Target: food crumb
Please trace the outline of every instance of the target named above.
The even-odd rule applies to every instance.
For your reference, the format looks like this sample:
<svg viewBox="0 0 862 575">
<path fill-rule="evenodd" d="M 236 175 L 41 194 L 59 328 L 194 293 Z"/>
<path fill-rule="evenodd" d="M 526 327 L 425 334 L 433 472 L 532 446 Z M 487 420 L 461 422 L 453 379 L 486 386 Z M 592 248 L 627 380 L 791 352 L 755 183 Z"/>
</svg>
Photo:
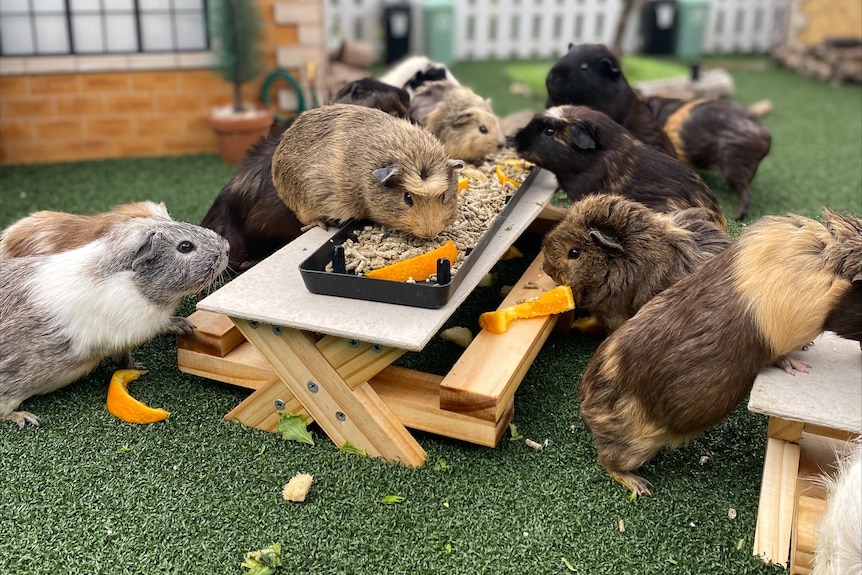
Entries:
<svg viewBox="0 0 862 575">
<path fill-rule="evenodd" d="M 284 500 L 296 502 L 303 502 L 305 499 L 312 483 L 313 479 L 312 475 L 305 473 L 298 473 L 283 487 L 282 494 Z"/>
</svg>

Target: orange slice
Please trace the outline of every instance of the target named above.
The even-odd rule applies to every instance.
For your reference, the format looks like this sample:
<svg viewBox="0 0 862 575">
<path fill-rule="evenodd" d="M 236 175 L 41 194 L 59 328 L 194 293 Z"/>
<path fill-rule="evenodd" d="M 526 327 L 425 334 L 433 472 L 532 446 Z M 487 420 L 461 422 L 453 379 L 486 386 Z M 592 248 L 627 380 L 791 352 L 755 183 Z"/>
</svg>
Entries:
<svg viewBox="0 0 862 575">
<path fill-rule="evenodd" d="M 496 164 L 495 171 L 498 179 L 501 184 L 506 184 L 507 182 L 511 184 L 516 188 L 520 187 L 521 183 L 511 178 L 504 173 L 499 164 Z"/>
<path fill-rule="evenodd" d="M 458 250 L 453 241 L 449 240 L 444 245 L 423 254 L 394 263 L 390 265 L 367 272 L 366 277 L 396 281 L 406 281 L 411 278 L 415 281 L 423 281 L 433 274 L 437 273 L 437 259 L 446 258 L 453 265 L 458 254 Z"/>
<path fill-rule="evenodd" d="M 572 290 L 569 285 L 561 285 L 553 288 L 532 299 L 494 311 L 481 314 L 479 321 L 480 326 L 491 333 L 500 334 L 507 331 L 510 323 L 514 320 L 552 315 L 571 310 L 575 307 Z"/>
<path fill-rule="evenodd" d="M 458 191 L 459 193 L 467 189 L 469 185 L 469 181 L 467 177 L 459 176 L 458 181 Z"/>
<path fill-rule="evenodd" d="M 126 422 L 143 424 L 156 422 L 164 420 L 170 415 L 168 411 L 158 408 L 153 408 L 131 396 L 128 391 L 128 384 L 146 373 L 146 370 L 123 369 L 115 371 L 110 381 L 108 390 L 106 403 L 109 413 Z"/>
</svg>

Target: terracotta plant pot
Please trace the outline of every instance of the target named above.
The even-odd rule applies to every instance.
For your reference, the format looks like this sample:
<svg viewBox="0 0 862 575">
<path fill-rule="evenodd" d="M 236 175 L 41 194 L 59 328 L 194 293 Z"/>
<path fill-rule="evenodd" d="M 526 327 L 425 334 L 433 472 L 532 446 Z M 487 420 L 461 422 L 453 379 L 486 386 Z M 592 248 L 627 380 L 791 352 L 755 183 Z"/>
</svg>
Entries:
<svg viewBox="0 0 862 575">
<path fill-rule="evenodd" d="M 217 136 L 220 154 L 224 162 L 235 165 L 241 162 L 249 148 L 261 138 L 267 135 L 274 119 L 274 115 L 271 110 L 264 108 L 259 108 L 236 114 L 230 112 L 230 106 L 212 108 L 208 117 L 209 121 Z"/>
</svg>

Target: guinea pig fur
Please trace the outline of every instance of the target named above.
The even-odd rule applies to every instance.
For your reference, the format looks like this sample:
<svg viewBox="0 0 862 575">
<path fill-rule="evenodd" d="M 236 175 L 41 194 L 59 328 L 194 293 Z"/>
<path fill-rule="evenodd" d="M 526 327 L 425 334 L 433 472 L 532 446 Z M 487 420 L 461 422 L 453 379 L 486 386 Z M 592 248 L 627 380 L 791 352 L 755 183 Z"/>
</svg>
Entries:
<svg viewBox="0 0 862 575">
<path fill-rule="evenodd" d="M 862 280 L 855 280 L 830 312 L 824 326 L 824 331 L 831 331 L 843 338 L 862 342 Z"/>
<path fill-rule="evenodd" d="M 266 137 L 262 138 L 250 149 L 234 174 L 221 190 L 201 222 L 201 226 L 211 229 L 227 239 L 230 245 L 230 270 L 240 271 L 267 257 L 300 235 L 303 225 L 279 197 L 272 180 L 272 160 L 274 152 L 288 123 L 274 125 Z"/>
<path fill-rule="evenodd" d="M 445 64 L 435 62 L 424 56 L 419 55 L 408 57 L 396 63 L 378 79 L 382 82 L 406 90 L 411 97 L 417 88 L 424 83 L 439 80 L 445 80 L 452 84 L 459 85 L 458 81 Z"/>
<path fill-rule="evenodd" d="M 352 105 L 333 104 L 303 112 L 284 133 L 273 155 L 272 179 L 279 196 L 304 225 L 334 223 L 364 219 L 423 238 L 434 238 L 457 217 L 457 169 L 463 167 L 463 161 L 449 159 L 441 143 L 423 128 L 393 117 L 379 110 Z"/>
<path fill-rule="evenodd" d="M 490 100 L 483 99 L 467 87 L 453 84 L 447 81 L 435 81 L 422 84 L 411 97 L 411 117 L 440 140 L 451 157 L 475 161 L 497 152 L 505 146 L 506 141 L 500 121 L 493 112 Z"/>
<path fill-rule="evenodd" d="M 593 315 L 602 329 L 609 334 L 618 328 L 654 296 L 697 268 L 703 263 L 730 245 L 730 238 L 724 229 L 709 221 L 704 208 L 691 208 L 670 214 L 658 213 L 639 203 L 620 196 L 603 194 L 587 196 L 571 205 L 563 220 L 550 231 L 543 240 L 544 270 L 556 283 L 571 285 L 576 307 Z"/>
<path fill-rule="evenodd" d="M 79 247 L 103 236 L 116 225 L 133 218 L 156 218 L 168 221 L 172 220 L 164 204 L 147 201 L 117 205 L 107 212 L 90 215 L 83 215 L 52 211 L 38 211 L 15 222 L 5 229 L 0 236 L 0 259 L 25 256 L 56 253 Z"/>
<path fill-rule="evenodd" d="M 674 98 L 650 97 L 645 102 L 673 143 L 678 159 L 698 169 L 717 170 L 727 184 L 738 195 L 739 203 L 736 219 L 741 220 L 747 216 L 749 205 L 749 187 L 755 176 L 760 163 L 771 149 L 771 135 L 759 119 L 744 106 L 730 99 L 699 99 L 688 101 Z"/>
<path fill-rule="evenodd" d="M 182 297 L 203 288 L 222 272 L 228 262 L 228 243 L 213 231 L 188 223 L 137 218 L 118 224 L 102 237 L 81 247 L 55 254 L 0 260 L 0 419 L 11 420 L 20 426 L 40 424 L 38 417 L 26 411 L 15 411 L 23 400 L 64 387 L 92 371 L 102 359 L 136 346 L 160 334 L 188 334 L 194 327 L 187 319 L 172 315 Z"/>
<path fill-rule="evenodd" d="M 407 91 L 401 88 L 390 85 L 371 77 L 367 77 L 349 82 L 337 92 L 331 103 L 354 104 L 379 109 L 397 118 L 410 119 L 410 97 Z"/>
<path fill-rule="evenodd" d="M 839 457 L 835 475 L 821 475 L 821 482 L 827 491 L 827 502 L 826 509 L 817 527 L 817 544 L 814 555 L 812 575 L 838 575 L 862 573 L 862 442 L 857 439 L 849 452 Z"/>
<path fill-rule="evenodd" d="M 563 105 L 583 105 L 601 111 L 630 131 L 633 135 L 649 146 L 671 156 L 675 156 L 673 144 L 645 104 L 630 86 L 622 71 L 618 58 L 603 44 L 569 44 L 569 51 L 557 60 L 546 76 L 546 87 L 547 91 L 546 108 Z"/>
<path fill-rule="evenodd" d="M 657 211 L 671 212 L 692 207 L 702 207 L 709 210 L 711 220 L 726 230 L 726 222 L 719 204 L 709 188 L 693 170 L 678 160 L 648 147 L 603 113 L 584 106 L 557 106 L 537 114 L 515 137 L 516 152 L 523 158 L 554 173 L 567 196 L 573 202 L 591 193 L 618 194 L 640 202 Z"/>
<path fill-rule="evenodd" d="M 637 494 L 651 494 L 652 484 L 632 472 L 653 458 L 663 446 L 679 446 L 722 421 L 749 393 L 759 371 L 805 345 L 822 332 L 829 312 L 846 291 L 862 263 L 862 219 L 841 215 L 826 209 L 822 215 L 826 224 L 798 215 L 764 217 L 745 229 L 732 245 L 653 298 L 599 345 L 580 381 L 580 416 L 594 437 L 600 464 L 611 477 Z"/>
</svg>

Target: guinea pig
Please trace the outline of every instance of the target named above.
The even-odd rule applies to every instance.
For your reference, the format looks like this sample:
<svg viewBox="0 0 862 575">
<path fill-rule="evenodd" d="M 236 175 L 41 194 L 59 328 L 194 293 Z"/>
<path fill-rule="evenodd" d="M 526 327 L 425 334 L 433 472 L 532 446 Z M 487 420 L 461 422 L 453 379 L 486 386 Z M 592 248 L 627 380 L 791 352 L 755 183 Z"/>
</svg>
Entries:
<svg viewBox="0 0 862 575">
<path fill-rule="evenodd" d="M 656 296 L 599 345 L 583 374 L 579 389 L 581 418 L 594 437 L 600 464 L 611 477 L 637 494 L 651 494 L 652 484 L 632 472 L 655 456 L 663 446 L 679 446 L 722 421 L 748 394 L 759 371 L 804 346 L 822 332 L 829 312 L 850 287 L 850 281 L 862 265 L 862 219 L 826 210 L 822 213 L 826 224 L 798 215 L 764 217 L 743 230 L 736 242 Z"/>
<path fill-rule="evenodd" d="M 824 330 L 834 332 L 842 338 L 859 341 L 862 347 L 862 280 L 851 281 L 851 287 L 839 300 L 829 314 L 824 325 Z"/>
<path fill-rule="evenodd" d="M 862 573 L 862 441 L 857 439 L 848 452 L 838 457 L 836 475 L 821 475 L 820 479 L 826 490 L 826 509 L 816 528 L 817 540 L 813 561 L 812 575 L 835 575 L 857 573 Z"/>
<path fill-rule="evenodd" d="M 434 238 L 457 217 L 457 170 L 464 165 L 462 161 L 450 159 L 441 143 L 423 128 L 393 117 L 379 110 L 352 105 L 333 104 L 304 112 L 284 132 L 272 158 L 272 179 L 279 196 L 304 225 L 335 223 L 364 219 L 423 238 Z"/>
<path fill-rule="evenodd" d="M 717 170 L 727 184 L 738 195 L 739 203 L 736 219 L 741 220 L 747 216 L 749 205 L 749 188 L 761 161 L 769 153 L 771 146 L 771 134 L 748 108 L 730 99 L 699 99 L 688 101 L 674 98 L 650 97 L 645 102 L 673 143 L 678 159 L 698 169 Z"/>
<path fill-rule="evenodd" d="M 586 196 L 570 206 L 563 220 L 547 233 L 543 240 L 544 270 L 556 283 L 571 285 L 576 308 L 590 313 L 605 332 L 612 333 L 654 296 L 730 245 L 730 238 L 724 229 L 711 222 L 705 208 L 690 208 L 671 214 L 658 213 L 642 204 L 617 195 L 598 194 Z"/>
<path fill-rule="evenodd" d="M 411 117 L 440 140 L 451 157 L 475 161 L 497 152 L 505 146 L 506 140 L 499 120 L 492 110 L 491 101 L 482 98 L 469 88 L 443 80 L 423 83 L 411 97 Z"/>
<path fill-rule="evenodd" d="M 401 88 L 390 85 L 371 77 L 367 77 L 349 82 L 337 92 L 331 103 L 354 104 L 379 109 L 397 118 L 410 119 L 410 97 L 407 91 Z"/>
<path fill-rule="evenodd" d="M 228 261 L 228 243 L 213 231 L 189 223 L 136 218 L 117 224 L 103 236 L 81 247 L 55 254 L 0 260 L 0 419 L 11 420 L 23 428 L 26 424 L 39 425 L 39 418 L 27 411 L 15 411 L 24 400 L 64 387 L 91 372 L 102 359 L 145 342 L 161 334 L 187 334 L 194 328 L 188 319 L 172 315 L 182 297 L 202 289 L 221 273 Z"/>
<path fill-rule="evenodd" d="M 103 236 L 116 225 L 133 218 L 156 218 L 168 221 L 172 220 L 164 204 L 147 201 L 117 205 L 107 212 L 90 215 L 83 215 L 52 211 L 39 211 L 17 221 L 5 229 L 0 236 L 0 259 L 36 255 L 56 253 L 81 246 Z"/>
<path fill-rule="evenodd" d="M 268 134 L 251 147 L 234 174 L 221 190 L 199 225 L 213 230 L 228 240 L 230 247 L 230 270 L 241 271 L 262 260 L 301 235 L 303 225 L 279 197 L 272 180 L 272 156 L 288 123 L 274 125 Z"/>
<path fill-rule="evenodd" d="M 412 97 L 418 87 L 424 83 L 440 80 L 445 80 L 452 84 L 459 85 L 458 81 L 445 64 L 432 61 L 427 56 L 409 56 L 398 62 L 379 78 L 380 81 L 389 85 L 404 89 Z"/>
<path fill-rule="evenodd" d="M 635 137 L 651 147 L 675 158 L 674 146 L 653 115 L 629 84 L 622 71 L 618 58 L 604 44 L 570 44 L 568 52 L 556 61 L 546 76 L 546 87 L 547 91 L 546 108 L 563 105 L 582 105 L 604 112 L 614 121 L 628 129 Z"/>
<path fill-rule="evenodd" d="M 692 207 L 702 207 L 709 210 L 710 219 L 726 230 L 726 222 L 719 204 L 709 188 L 693 170 L 678 160 L 659 152 L 633 137 L 628 131 L 603 113 L 584 106 L 557 106 L 536 114 L 531 122 L 515 134 L 515 149 L 520 156 L 554 173 L 567 196 L 573 202 L 591 193 L 618 194 L 640 202 L 657 211 L 671 212 Z"/>
</svg>

